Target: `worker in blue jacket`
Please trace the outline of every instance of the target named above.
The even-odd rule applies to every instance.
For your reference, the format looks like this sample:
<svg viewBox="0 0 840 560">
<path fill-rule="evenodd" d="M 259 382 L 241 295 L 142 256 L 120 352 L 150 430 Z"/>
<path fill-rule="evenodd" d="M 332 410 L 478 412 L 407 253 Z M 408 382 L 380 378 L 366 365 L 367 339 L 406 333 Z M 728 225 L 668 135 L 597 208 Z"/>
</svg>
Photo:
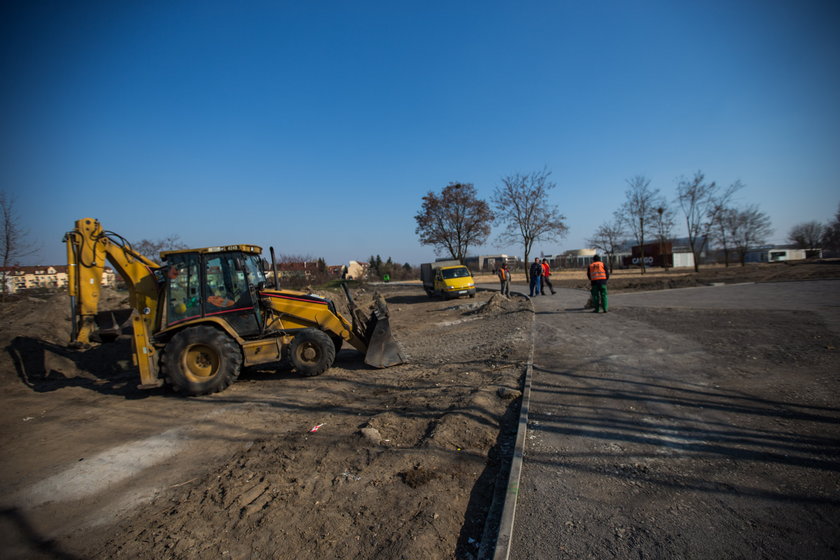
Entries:
<svg viewBox="0 0 840 560">
<path fill-rule="evenodd" d="M 538 257 L 537 257 L 531 265 L 530 268 L 530 286 L 529 284 L 530 298 L 541 294 L 541 278 L 543 274 L 543 268 Z"/>
</svg>

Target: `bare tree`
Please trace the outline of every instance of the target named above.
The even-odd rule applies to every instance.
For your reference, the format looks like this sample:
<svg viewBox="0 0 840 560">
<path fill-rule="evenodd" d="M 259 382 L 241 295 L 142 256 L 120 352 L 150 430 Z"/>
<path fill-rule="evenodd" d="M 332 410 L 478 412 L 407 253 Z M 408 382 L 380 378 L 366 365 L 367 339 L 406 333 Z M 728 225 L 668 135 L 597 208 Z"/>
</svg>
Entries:
<svg viewBox="0 0 840 560">
<path fill-rule="evenodd" d="M 549 241 L 557 239 L 565 235 L 568 229 L 564 215 L 560 214 L 558 207 L 549 203 L 549 192 L 557 186 L 549 180 L 551 171 L 545 170 L 528 174 L 514 174 L 501 179 L 501 184 L 495 188 L 492 200 L 498 217 L 505 225 L 505 229 L 499 236 L 499 242 L 503 244 L 512 243 L 517 244 L 522 242 L 524 250 L 524 260 L 526 271 L 526 277 L 530 275 L 528 265 L 533 244 L 539 240 Z"/>
<path fill-rule="evenodd" d="M 477 192 L 473 184 L 451 183 L 439 195 L 431 192 L 424 196 L 421 210 L 415 217 L 417 224 L 416 232 L 420 238 L 421 244 L 432 245 L 438 255 L 442 251 L 447 251 L 451 257 L 462 262 L 471 246 L 479 246 L 485 243 L 490 234 L 492 224 L 494 217 L 488 204 L 477 197 Z"/>
<path fill-rule="evenodd" d="M 664 244 L 669 243 L 673 241 L 673 232 L 676 222 L 676 216 L 673 210 L 670 206 L 660 206 L 656 209 L 657 217 L 655 227 L 655 233 L 660 245 L 660 254 L 664 266 L 666 266 L 664 258 L 662 248 Z"/>
<path fill-rule="evenodd" d="M 826 225 L 821 242 L 822 248 L 832 251 L 840 251 L 840 205 L 833 221 L 834 222 L 830 222 Z"/>
<path fill-rule="evenodd" d="M 612 273 L 615 257 L 623 241 L 626 236 L 626 232 L 620 220 L 615 218 L 610 222 L 605 222 L 598 228 L 592 238 L 588 239 L 588 244 L 594 248 L 599 249 L 608 256 L 608 262 L 610 273 Z"/>
<path fill-rule="evenodd" d="M 723 208 L 716 214 L 711 236 L 723 250 L 725 267 L 729 267 L 729 259 L 730 247 L 732 243 L 732 231 L 736 226 L 738 219 L 738 211 L 731 208 Z"/>
<path fill-rule="evenodd" d="M 682 210 L 685 217 L 690 248 L 693 254 L 695 272 L 699 271 L 700 257 L 711 233 L 713 227 L 720 226 L 719 219 L 721 214 L 727 207 L 735 192 L 743 187 L 741 182 L 737 181 L 722 191 L 715 182 L 707 182 L 702 171 L 697 171 L 692 179 L 682 179 L 678 182 L 677 191 L 677 202 Z"/>
<path fill-rule="evenodd" d="M 276 255 L 276 259 L 278 263 L 286 264 L 295 263 L 308 263 L 317 262 L 318 259 L 310 254 L 287 254 L 281 253 Z"/>
<path fill-rule="evenodd" d="M 741 210 L 737 210 L 731 213 L 731 220 L 730 231 L 734 247 L 738 254 L 741 265 L 745 265 L 747 253 L 752 249 L 765 243 L 766 238 L 772 234 L 771 219 L 764 213 L 758 210 L 757 205 L 752 205 Z"/>
<path fill-rule="evenodd" d="M 18 265 L 22 258 L 36 254 L 39 249 L 36 245 L 27 242 L 28 231 L 22 228 L 19 222 L 19 218 L 16 212 L 14 199 L 0 190 L 0 219 L 2 219 L 2 233 L 0 233 L 0 262 L 3 267 Z"/>
<path fill-rule="evenodd" d="M 158 261 L 160 252 L 176 250 L 187 249 L 187 245 L 182 242 L 178 234 L 173 234 L 163 239 L 155 240 L 143 239 L 136 243 L 131 244 L 132 249 L 146 257 L 154 261 Z"/>
<path fill-rule="evenodd" d="M 819 221 L 811 221 L 809 222 L 801 223 L 794 226 L 790 231 L 787 239 L 796 244 L 799 249 L 812 249 L 819 248 L 826 228 Z"/>
<path fill-rule="evenodd" d="M 642 275 L 646 272 L 644 260 L 644 246 L 646 238 L 651 231 L 656 231 L 656 224 L 659 217 L 658 209 L 666 207 L 665 199 L 659 194 L 659 189 L 650 189 L 650 180 L 643 176 L 639 175 L 627 180 L 629 187 L 626 192 L 626 200 L 616 213 L 616 218 L 620 220 L 631 234 L 640 248 L 642 258 L 640 260 Z"/>
</svg>

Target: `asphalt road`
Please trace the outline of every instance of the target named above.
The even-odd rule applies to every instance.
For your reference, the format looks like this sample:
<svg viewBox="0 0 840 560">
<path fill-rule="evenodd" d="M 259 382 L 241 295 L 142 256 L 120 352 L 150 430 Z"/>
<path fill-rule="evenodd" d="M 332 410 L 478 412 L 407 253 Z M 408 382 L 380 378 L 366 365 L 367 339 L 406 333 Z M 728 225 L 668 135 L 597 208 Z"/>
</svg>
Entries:
<svg viewBox="0 0 840 560">
<path fill-rule="evenodd" d="M 725 357 L 716 356 L 684 329 L 663 329 L 633 318 L 634 308 L 674 309 L 673 317 L 702 309 L 807 311 L 823 322 L 833 334 L 840 334 L 840 281 L 752 284 L 610 295 L 611 313 L 595 315 L 582 307 L 588 296 L 586 291 L 560 289 L 556 295 L 535 297 L 535 348 L 528 427 L 509 559 L 599 558 L 832 558 L 840 555 L 840 407 L 807 405 L 791 386 L 789 398 L 766 398 L 774 392 L 772 372 L 751 382 L 731 374 Z M 836 381 L 830 385 L 836 404 Z"/>
<path fill-rule="evenodd" d="M 751 283 L 745 284 L 618 294 L 609 296 L 611 304 L 621 307 L 647 307 L 685 309 L 745 309 L 810 311 L 820 316 L 833 331 L 840 333 L 840 280 L 820 280 L 819 281 L 785 282 L 755 284 Z"/>
</svg>

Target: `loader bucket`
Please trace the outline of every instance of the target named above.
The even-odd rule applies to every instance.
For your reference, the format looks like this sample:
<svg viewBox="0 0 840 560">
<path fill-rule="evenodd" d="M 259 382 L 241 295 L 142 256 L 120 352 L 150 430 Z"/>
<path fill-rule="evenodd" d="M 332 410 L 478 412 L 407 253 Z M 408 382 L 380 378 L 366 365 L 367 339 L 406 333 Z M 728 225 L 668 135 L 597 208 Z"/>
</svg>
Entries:
<svg viewBox="0 0 840 560">
<path fill-rule="evenodd" d="M 345 292 L 353 321 L 353 331 L 359 338 L 363 339 L 367 346 L 365 361 L 367 365 L 378 368 L 383 368 L 401 364 L 407 361 L 397 341 L 393 338 L 390 327 L 388 307 L 384 299 L 379 294 L 375 293 L 373 310 L 369 319 L 366 315 L 356 304 L 345 282 L 341 285 Z"/>
<path fill-rule="evenodd" d="M 379 368 L 383 368 L 401 364 L 407 362 L 399 345 L 392 335 L 388 316 L 379 317 L 378 313 L 374 313 L 368 325 L 367 331 L 370 335 L 368 345 L 368 349 L 365 356 L 365 363 L 373 367 Z"/>
</svg>

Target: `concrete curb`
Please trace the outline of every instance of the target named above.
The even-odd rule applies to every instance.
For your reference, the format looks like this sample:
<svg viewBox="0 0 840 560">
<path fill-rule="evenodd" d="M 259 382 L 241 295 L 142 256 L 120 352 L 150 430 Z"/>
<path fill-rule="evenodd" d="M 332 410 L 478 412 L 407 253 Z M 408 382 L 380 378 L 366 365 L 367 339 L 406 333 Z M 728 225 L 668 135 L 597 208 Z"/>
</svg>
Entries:
<svg viewBox="0 0 840 560">
<path fill-rule="evenodd" d="M 531 329 L 531 343 L 523 388 L 516 438 L 511 461 L 511 466 L 503 498 L 504 502 L 499 522 L 499 528 L 492 557 L 488 553 L 484 545 L 478 555 L 479 559 L 507 560 L 509 556 L 512 537 L 517 499 L 524 455 L 524 448 L 527 429 L 534 351 L 534 334 L 535 314 L 533 315 Z M 495 503 L 491 505 L 491 512 L 499 506 Z M 528 296 L 521 293 L 516 293 L 529 300 Z M 483 537 L 482 541 L 483 545 L 487 539 Z M 503 481 L 499 480 L 497 485 Z"/>
</svg>

